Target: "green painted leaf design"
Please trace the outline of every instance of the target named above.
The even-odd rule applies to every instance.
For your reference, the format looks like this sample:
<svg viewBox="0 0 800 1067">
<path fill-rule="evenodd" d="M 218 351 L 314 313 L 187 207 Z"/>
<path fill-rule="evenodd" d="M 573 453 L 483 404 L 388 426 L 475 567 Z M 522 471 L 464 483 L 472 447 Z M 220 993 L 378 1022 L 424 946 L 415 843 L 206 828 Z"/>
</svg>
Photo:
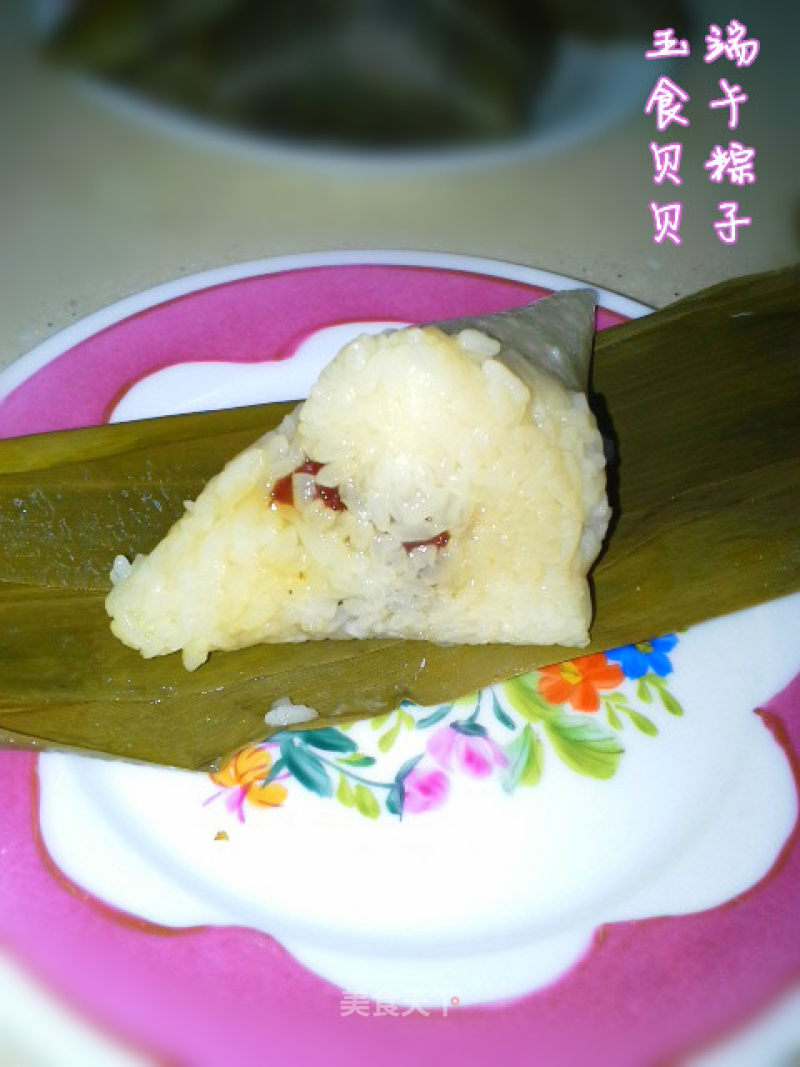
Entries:
<svg viewBox="0 0 800 1067">
<path fill-rule="evenodd" d="M 616 692 L 613 692 L 602 695 L 603 702 L 611 705 L 616 712 L 626 711 L 630 706 L 626 696 L 624 694 Z"/>
<path fill-rule="evenodd" d="M 343 765 L 358 767 L 365 767 L 372 766 L 376 762 L 375 757 L 369 756 L 359 752 L 355 752 L 350 755 L 344 756 L 337 759 L 337 762 Z"/>
<path fill-rule="evenodd" d="M 681 716 L 685 713 L 682 706 L 674 696 L 665 688 L 659 688 L 659 696 L 666 711 L 675 716 Z"/>
<path fill-rule="evenodd" d="M 354 800 L 356 809 L 363 815 L 368 818 L 375 819 L 380 815 L 380 807 L 378 802 L 372 792 L 362 784 L 355 784 L 354 793 Z"/>
<path fill-rule="evenodd" d="M 391 718 L 394 714 L 394 711 L 391 711 L 375 717 L 370 720 L 370 726 L 372 730 L 377 731 L 381 729 Z"/>
<path fill-rule="evenodd" d="M 606 716 L 608 722 L 611 727 L 616 730 L 621 730 L 623 725 L 621 720 L 615 710 L 612 703 L 609 702 L 605 704 Z"/>
<path fill-rule="evenodd" d="M 273 763 L 273 764 L 268 773 L 261 782 L 261 786 L 266 786 L 276 778 L 286 767 L 286 760 L 282 757 Z"/>
<path fill-rule="evenodd" d="M 652 695 L 647 683 L 646 676 L 642 676 L 638 681 L 636 690 L 637 698 L 644 703 L 652 703 Z"/>
<path fill-rule="evenodd" d="M 543 767 L 544 751 L 541 741 L 527 723 L 522 730 L 506 749 L 509 765 L 503 777 L 502 786 L 505 792 L 510 793 L 519 785 L 528 786 L 535 786 L 540 779 Z"/>
<path fill-rule="evenodd" d="M 297 735 L 308 745 L 321 750 L 350 753 L 356 751 L 357 745 L 352 739 L 344 735 L 339 729 L 331 727 L 300 732 Z"/>
<path fill-rule="evenodd" d="M 287 768 L 300 784 L 312 792 L 324 797 L 330 797 L 333 793 L 332 785 L 324 766 L 316 756 L 307 749 L 293 745 L 286 745 L 283 754 Z"/>
<path fill-rule="evenodd" d="M 544 763 L 544 747 L 540 739 L 536 733 L 531 730 L 531 741 L 530 752 L 525 766 L 519 780 L 519 785 L 532 786 L 538 784 L 542 774 Z M 525 729 L 530 729 L 526 725 Z"/>
<path fill-rule="evenodd" d="M 387 812 L 395 815 L 402 816 L 404 800 L 404 791 L 401 783 L 396 782 L 389 791 L 385 801 Z"/>
<path fill-rule="evenodd" d="M 532 722 L 540 722 L 550 717 L 554 712 L 553 706 L 547 703 L 536 690 L 535 685 L 536 673 L 530 673 L 510 680 L 502 684 L 504 696 L 514 711 L 525 719 Z"/>
<path fill-rule="evenodd" d="M 487 737 L 487 731 L 485 727 L 479 723 L 469 720 L 455 721 L 450 724 L 451 728 L 467 736 Z"/>
<path fill-rule="evenodd" d="M 399 733 L 401 726 L 399 718 L 395 725 L 378 739 L 378 748 L 382 753 L 386 753 L 391 749 L 395 742 Z"/>
<path fill-rule="evenodd" d="M 662 677 L 653 673 L 650 673 L 644 676 L 647 681 L 657 692 L 663 706 L 671 715 L 680 716 L 684 715 L 684 710 L 682 706 L 679 702 L 668 690 L 666 680 Z"/>
<path fill-rule="evenodd" d="M 346 778 L 340 774 L 338 786 L 336 792 L 336 799 L 342 804 L 347 807 L 351 807 L 355 805 L 355 796 Z"/>
<path fill-rule="evenodd" d="M 415 727 L 415 721 L 412 715 L 403 710 L 398 710 L 398 720 L 404 729 L 411 730 Z"/>
<path fill-rule="evenodd" d="M 530 751 L 530 728 L 527 723 L 521 732 L 505 750 L 509 762 L 506 772 L 502 778 L 502 788 L 507 793 L 512 793 L 517 785 Z"/>
<path fill-rule="evenodd" d="M 436 724 L 446 717 L 450 712 L 452 707 L 449 703 L 441 706 L 427 716 L 420 719 L 416 722 L 416 730 L 425 729 Z"/>
<path fill-rule="evenodd" d="M 423 757 L 424 753 L 420 753 L 419 755 L 412 757 L 404 762 L 398 770 L 395 776 L 395 783 L 401 783 L 414 767 L 420 762 Z"/>
<path fill-rule="evenodd" d="M 495 694 L 492 694 L 493 712 L 495 717 L 502 725 L 508 729 L 514 729 L 515 725 L 514 721 L 511 717 L 501 706 Z"/>
<path fill-rule="evenodd" d="M 617 767 L 624 750 L 616 734 L 608 732 L 595 720 L 586 716 L 580 718 L 557 711 L 544 724 L 546 734 L 556 753 L 565 764 L 582 775 L 598 779 L 609 779 L 616 773 Z"/>
<path fill-rule="evenodd" d="M 636 728 L 645 734 L 652 737 L 658 734 L 658 727 L 649 719 L 645 716 L 631 709 L 627 711 L 628 716 Z"/>
</svg>

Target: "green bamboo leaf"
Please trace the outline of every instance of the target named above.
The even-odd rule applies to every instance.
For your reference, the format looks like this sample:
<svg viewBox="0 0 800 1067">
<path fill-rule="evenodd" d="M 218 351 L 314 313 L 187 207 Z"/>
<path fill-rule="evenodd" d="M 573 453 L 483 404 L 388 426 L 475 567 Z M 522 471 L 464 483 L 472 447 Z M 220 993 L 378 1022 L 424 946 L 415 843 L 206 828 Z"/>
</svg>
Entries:
<svg viewBox="0 0 800 1067">
<path fill-rule="evenodd" d="M 586 716 L 580 718 L 558 712 L 544 723 L 546 734 L 556 753 L 567 766 L 584 776 L 600 779 L 610 779 L 615 773 L 624 749 L 616 735 L 605 730 L 596 720 Z"/>
<path fill-rule="evenodd" d="M 231 457 L 281 421 L 290 407 L 269 405 L 0 441 L 0 740 L 3 744 L 67 749 L 193 769 L 212 768 L 234 750 L 264 739 L 264 711 L 284 696 L 319 711 L 318 727 L 335 726 L 341 718 L 390 713 L 404 697 L 431 708 L 452 699 L 455 686 L 465 693 L 575 654 L 573 649 L 504 645 L 448 647 L 396 640 L 278 644 L 215 654 L 197 672 L 185 672 L 178 655 L 145 660 L 113 638 L 103 606 L 111 560 L 118 551 L 149 552 L 204 484 Z M 607 551 L 593 570 L 596 617 L 587 653 L 622 646 L 800 588 L 797 513 L 800 449 L 797 356 L 800 344 L 800 269 L 794 267 L 727 282 L 596 336 L 594 379 L 623 458 L 617 472 L 621 505 Z M 530 321 L 548 304 L 547 300 L 487 322 L 489 333 L 511 320 L 522 325 L 523 356 L 543 338 Z M 658 699 L 673 716 L 683 710 L 671 694 Z M 651 389 L 631 388 L 644 366 Z M 681 435 L 674 434 L 675 410 L 681 411 Z M 527 711 L 548 717 L 534 701 Z M 744 405 L 741 383 L 746 380 L 750 391 Z"/>
<path fill-rule="evenodd" d="M 355 796 L 346 778 L 340 774 L 338 786 L 336 792 L 336 799 L 342 804 L 347 807 L 351 807 L 355 805 Z"/>
<path fill-rule="evenodd" d="M 346 736 L 338 728 L 329 727 L 325 728 L 303 731 L 300 735 L 306 744 L 318 749 L 329 751 L 351 753 L 356 751 L 357 745 L 352 739 Z"/>
<path fill-rule="evenodd" d="M 648 736 L 656 736 L 658 733 L 658 727 L 649 719 L 645 716 L 631 709 L 626 712 L 636 728 Z"/>
<path fill-rule="evenodd" d="M 644 675 L 638 680 L 636 690 L 637 698 L 643 702 L 648 704 L 652 702 L 652 695 L 648 686 L 647 681 L 648 676 Z"/>
<path fill-rule="evenodd" d="M 539 722 L 551 716 L 554 711 L 554 707 L 546 702 L 535 689 L 531 679 L 537 676 L 528 674 L 512 679 L 502 684 L 504 696 L 514 711 L 523 718 L 531 722 Z"/>
<path fill-rule="evenodd" d="M 367 818 L 376 819 L 380 814 L 380 807 L 375 797 L 371 791 L 361 783 L 355 785 L 354 794 L 354 798 L 355 806 L 359 812 Z"/>
<path fill-rule="evenodd" d="M 454 701 L 452 705 L 453 709 L 457 709 L 461 712 L 468 708 L 470 713 L 474 711 L 479 699 L 479 695 L 476 691 L 463 696 Z"/>
<path fill-rule="evenodd" d="M 366 767 L 374 765 L 376 761 L 374 757 L 363 754 L 358 751 L 350 755 L 338 758 L 337 762 L 344 765 L 359 767 Z"/>
<path fill-rule="evenodd" d="M 371 729 L 378 731 L 389 721 L 394 713 L 394 711 L 390 711 L 390 712 L 375 716 L 370 721 Z"/>
<path fill-rule="evenodd" d="M 288 770 L 305 788 L 323 797 L 330 797 L 334 792 L 328 775 L 324 766 L 319 759 L 306 749 L 291 745 L 285 748 L 284 756 Z"/>
</svg>

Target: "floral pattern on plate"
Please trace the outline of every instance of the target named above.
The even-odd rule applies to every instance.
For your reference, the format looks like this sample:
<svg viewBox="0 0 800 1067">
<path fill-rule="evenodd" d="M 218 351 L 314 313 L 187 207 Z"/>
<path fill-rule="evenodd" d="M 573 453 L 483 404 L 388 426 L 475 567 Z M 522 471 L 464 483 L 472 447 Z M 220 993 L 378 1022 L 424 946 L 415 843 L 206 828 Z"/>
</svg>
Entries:
<svg viewBox="0 0 800 1067">
<path fill-rule="evenodd" d="M 533 722 L 547 757 L 539 788 L 498 789 L 504 768 L 478 779 L 463 771 L 453 746 L 448 800 L 424 818 L 366 818 L 283 777 L 267 796 L 282 803 L 259 813 L 246 795 L 264 776 L 262 754 L 242 759 L 229 774 L 243 779 L 198 813 L 210 791 L 208 777 L 53 755 L 5 752 L 0 828 L 9 863 L 0 885 L 0 937 L 22 962 L 100 1024 L 148 1049 L 155 1059 L 206 1066 L 226 1058 L 261 1063 L 267 1034 L 272 1057 L 290 1063 L 367 1060 L 398 1067 L 418 1059 L 476 1065 L 496 1057 L 526 1061 L 532 1048 L 547 1061 L 629 1067 L 668 1059 L 743 1021 L 797 974 L 800 841 L 796 826 L 796 754 L 800 749 L 800 678 L 789 684 L 797 668 L 797 600 L 792 607 L 774 604 L 681 636 L 671 675 L 645 645 L 637 649 L 687 710 L 683 720 L 666 714 L 649 678 L 650 702 L 636 692 L 643 661 L 632 653 L 616 661 L 628 682 L 599 696 L 623 695 L 660 730 L 653 740 L 619 711 L 625 753 L 610 781 L 582 777 L 553 755 L 542 725 Z M 421 321 L 503 309 L 579 282 L 508 264 L 429 253 L 345 252 L 239 264 L 172 282 L 107 308 L 48 341 L 0 378 L 0 436 L 101 423 L 129 397 L 127 417 L 164 414 L 209 392 L 203 371 L 224 364 L 225 383 L 241 382 L 243 401 L 299 397 L 296 340 L 347 321 Z M 588 935 L 581 964 L 528 996 L 532 981 L 514 984 L 518 956 L 462 956 L 488 923 L 491 948 L 498 931 L 539 908 L 525 887 L 549 884 L 564 855 L 558 844 L 545 856 L 542 849 L 572 810 L 576 828 L 590 823 L 575 862 L 594 877 L 576 881 L 601 936 Z M 386 1018 L 342 1018 L 340 990 L 396 990 L 409 947 L 401 922 L 427 921 L 422 984 L 442 983 L 440 968 L 452 962 L 462 1008 L 448 1016 L 399 1020 L 387 1042 Z M 334 931 L 345 946 L 334 962 L 293 954 L 276 939 L 275 912 L 263 913 L 277 893 L 285 914 L 310 911 L 320 930 Z M 597 907 L 598 852 L 608 851 L 616 878 L 625 850 L 607 848 L 608 832 L 628 842 L 629 872 L 647 880 L 645 897 L 630 901 L 614 880 L 614 908 Z M 391 970 L 368 985 L 350 970 L 352 937 L 363 932 L 366 917 L 372 924 L 361 944 L 387 956 Z M 666 829 L 675 819 L 689 831 L 690 861 L 679 897 L 665 860 Z M 400 726 L 390 753 L 398 765 L 420 751 L 445 719 L 427 731 Z M 363 778 L 384 764 L 377 743 L 400 715 L 373 730 L 368 721 L 343 732 L 377 757 Z M 600 329 L 645 309 L 601 291 Z M 150 375 L 158 410 L 133 408 L 134 390 Z M 331 826 L 365 844 L 343 863 Z M 577 713 L 569 701 L 560 710 L 579 721 L 609 725 L 603 704 L 596 712 Z M 288 375 L 284 393 L 257 391 L 277 369 Z M 503 744 L 511 737 L 492 722 L 490 702 L 477 718 Z M 457 959 L 438 937 L 460 922 Z M 247 857 L 262 864 L 246 887 Z M 416 851 L 419 839 L 436 842 L 427 856 Z M 338 871 L 320 894 L 320 872 Z M 462 1006 L 470 1004 L 503 998 L 490 1009 Z M 220 407 L 238 401 L 217 389 Z M 561 798 L 575 791 L 575 804 L 567 811 Z M 725 830 L 724 848 L 706 849 Z M 550 916 L 564 903 L 559 886 Z M 347 907 L 357 897 L 372 911 Z M 501 709 L 516 717 L 499 691 Z M 417 990 L 417 969 L 405 985 Z M 517 847 L 522 833 L 533 847 Z"/>
<path fill-rule="evenodd" d="M 601 780 L 613 777 L 625 752 L 622 736 L 627 725 L 650 737 L 658 736 L 658 714 L 683 715 L 683 709 L 664 681 L 673 670 L 669 655 L 679 641 L 676 635 L 666 636 L 548 666 L 432 709 L 403 703 L 396 710 L 369 720 L 369 729 L 357 743 L 349 726 L 278 732 L 262 743 L 241 749 L 209 777 L 219 788 L 205 803 L 222 798 L 228 810 L 244 823 L 246 804 L 262 809 L 278 807 L 290 799 L 292 782 L 323 798 L 332 798 L 368 818 L 376 819 L 383 813 L 399 817 L 432 811 L 448 802 L 451 775 L 495 779 L 506 793 L 539 784 L 546 759 L 556 757 L 577 774 Z M 420 733 L 419 751 L 396 767 L 391 754 L 399 735 L 407 730 Z"/>
</svg>

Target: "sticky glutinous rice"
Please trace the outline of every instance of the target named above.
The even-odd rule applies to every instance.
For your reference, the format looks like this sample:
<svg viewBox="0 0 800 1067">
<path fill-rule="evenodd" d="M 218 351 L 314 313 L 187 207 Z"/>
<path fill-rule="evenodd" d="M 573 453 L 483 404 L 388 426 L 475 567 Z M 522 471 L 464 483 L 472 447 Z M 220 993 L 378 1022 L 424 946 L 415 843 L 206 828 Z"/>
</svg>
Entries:
<svg viewBox="0 0 800 1067">
<path fill-rule="evenodd" d="M 584 394 L 571 391 L 547 372 L 533 368 L 524 382 L 501 361 L 499 343 L 474 329 L 450 336 L 433 327 L 416 327 L 355 339 L 325 368 L 308 396 L 281 424 L 227 463 L 149 556 L 115 560 L 107 606 L 115 635 L 148 658 L 181 650 L 186 668 L 196 669 L 213 650 L 229 650 L 264 642 L 390 637 L 460 643 L 586 644 L 591 611 L 586 574 L 599 550 L 608 522 L 602 442 Z"/>
</svg>

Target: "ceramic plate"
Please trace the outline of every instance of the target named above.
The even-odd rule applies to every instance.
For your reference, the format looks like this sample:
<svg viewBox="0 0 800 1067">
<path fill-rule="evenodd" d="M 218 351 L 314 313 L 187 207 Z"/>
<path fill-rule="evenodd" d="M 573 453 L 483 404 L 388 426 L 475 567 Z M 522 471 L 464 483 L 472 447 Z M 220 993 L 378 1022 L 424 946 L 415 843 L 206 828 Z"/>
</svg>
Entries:
<svg viewBox="0 0 800 1067">
<path fill-rule="evenodd" d="M 491 1055 L 556 1064 L 639 1065 L 686 1053 L 737 1027 L 791 986 L 800 963 L 796 756 L 800 739 L 800 659 L 796 647 L 800 598 L 792 597 L 685 631 L 549 668 L 436 708 L 401 707 L 388 715 L 349 727 L 280 736 L 242 751 L 213 777 L 57 755 L 2 754 L 0 938 L 7 948 L 91 1021 L 160 1058 L 195 1065 L 233 1061 L 484 1063 Z M 299 397 L 345 340 L 363 330 L 507 309 L 579 282 L 483 259 L 414 253 L 349 253 L 291 257 L 216 270 L 132 297 L 66 330 L 0 375 L 0 433 L 6 436 L 172 412 Z M 647 310 L 601 290 L 599 329 Z"/>
</svg>

